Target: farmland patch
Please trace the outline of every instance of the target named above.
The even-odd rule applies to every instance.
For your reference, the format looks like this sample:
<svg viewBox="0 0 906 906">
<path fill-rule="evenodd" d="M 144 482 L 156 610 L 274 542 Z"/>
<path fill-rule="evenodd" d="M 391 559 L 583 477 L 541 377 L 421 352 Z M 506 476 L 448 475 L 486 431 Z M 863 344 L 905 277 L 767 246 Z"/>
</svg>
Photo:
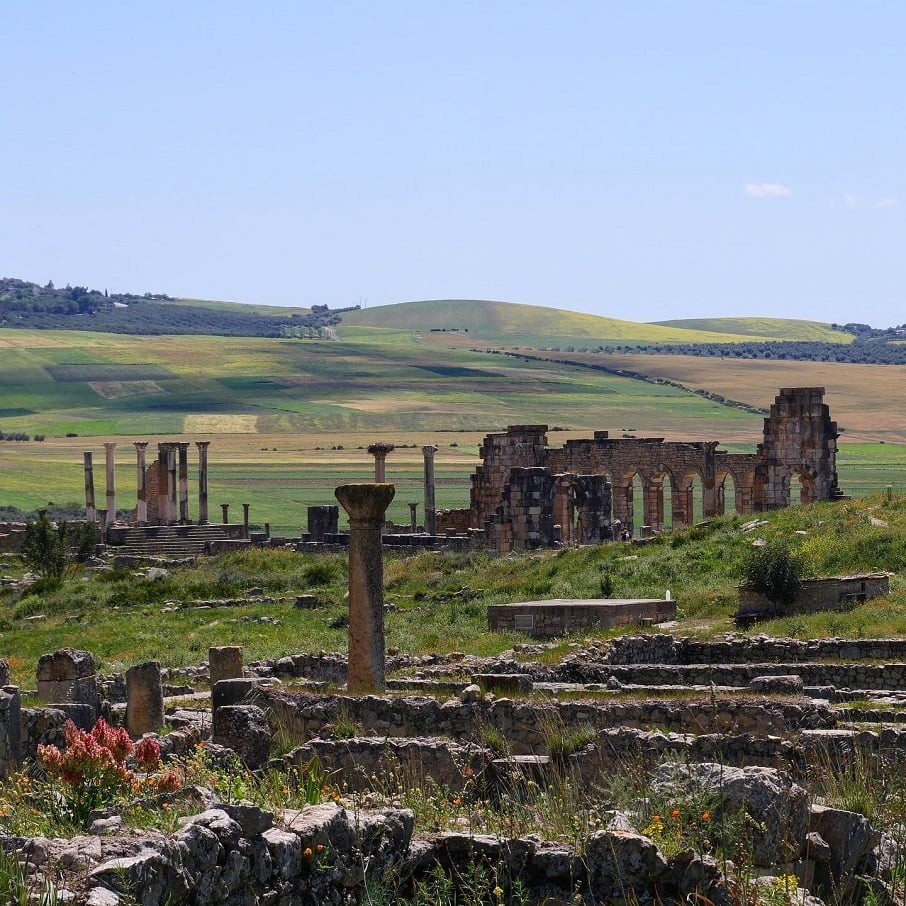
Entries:
<svg viewBox="0 0 906 906">
<path fill-rule="evenodd" d="M 157 381 L 135 380 L 128 381 L 106 381 L 90 382 L 89 386 L 102 397 L 109 400 L 114 400 L 164 392 L 164 388 Z"/>
<path fill-rule="evenodd" d="M 184 416 L 183 431 L 188 434 L 253 434 L 258 432 L 258 416 L 246 414 L 210 413 L 198 413 Z"/>
<path fill-rule="evenodd" d="M 134 381 L 150 381 L 170 379 L 176 377 L 170 370 L 160 364 L 68 363 L 66 364 L 44 365 L 47 372 L 58 382 L 111 382 Z"/>
</svg>

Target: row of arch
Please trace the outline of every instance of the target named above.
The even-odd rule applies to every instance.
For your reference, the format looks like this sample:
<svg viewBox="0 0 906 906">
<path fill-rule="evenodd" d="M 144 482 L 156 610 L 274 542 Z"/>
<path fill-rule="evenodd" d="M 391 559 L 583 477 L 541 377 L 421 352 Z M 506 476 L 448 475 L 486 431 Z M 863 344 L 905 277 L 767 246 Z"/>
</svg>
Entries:
<svg viewBox="0 0 906 906">
<path fill-rule="evenodd" d="M 755 512 L 754 502 L 760 477 L 756 472 L 735 473 L 728 469 L 718 472 L 710 485 L 697 470 L 688 470 L 678 478 L 671 470 L 665 468 L 652 475 L 639 469 L 616 476 L 608 476 L 612 492 L 611 521 L 617 535 L 622 531 L 628 532 L 631 537 L 687 527 L 710 517 L 724 515 L 728 510 L 743 514 Z M 560 526 L 560 539 L 565 543 L 584 543 L 586 518 L 584 493 L 581 482 L 572 474 L 556 475 L 551 511 L 553 522 Z M 793 469 L 782 477 L 785 503 L 812 503 L 816 498 L 815 477 L 806 469 Z"/>
</svg>

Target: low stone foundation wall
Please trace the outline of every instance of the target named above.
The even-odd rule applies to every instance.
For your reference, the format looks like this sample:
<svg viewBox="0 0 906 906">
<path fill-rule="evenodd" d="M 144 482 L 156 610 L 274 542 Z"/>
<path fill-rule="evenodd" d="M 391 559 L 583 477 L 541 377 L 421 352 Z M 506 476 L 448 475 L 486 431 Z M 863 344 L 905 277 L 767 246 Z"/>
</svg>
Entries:
<svg viewBox="0 0 906 906">
<path fill-rule="evenodd" d="M 589 652 L 601 663 L 616 664 L 692 664 L 763 663 L 773 662 L 790 663 L 818 660 L 873 660 L 891 662 L 906 662 L 906 639 L 823 639 L 811 641 L 763 636 L 750 637 L 740 636 L 709 641 L 691 638 L 677 638 L 664 634 L 651 634 L 618 637 Z"/>
<path fill-rule="evenodd" d="M 602 599 L 576 600 L 556 599 L 557 600 L 523 602 L 488 606 L 487 611 L 489 628 L 493 631 L 523 632 L 534 638 L 551 638 L 566 634 L 647 622 L 658 623 L 676 619 L 676 602 L 662 599 Z"/>
<path fill-rule="evenodd" d="M 806 687 L 829 687 L 845 689 L 906 691 L 906 663 L 878 664 L 863 663 L 847 664 L 817 663 L 679 664 L 600 665 L 594 663 L 562 668 L 562 678 L 581 683 L 617 683 L 621 685 L 664 686 L 715 686 L 747 687 L 756 677 L 798 675 Z"/>
<path fill-rule="evenodd" d="M 507 738 L 513 754 L 545 754 L 558 727 L 587 727 L 597 730 L 619 727 L 646 729 L 655 726 L 672 732 L 781 734 L 805 728 L 834 727 L 836 719 L 830 708 L 803 702 L 764 699 L 721 700 L 718 707 L 707 698 L 684 701 L 630 701 L 600 702 L 587 700 L 544 703 L 506 699 L 464 703 L 455 698 L 445 702 L 426 696 L 405 697 L 297 695 L 259 686 L 257 692 L 279 726 L 303 739 L 315 738 L 341 718 L 353 721 L 368 734 L 399 737 L 436 736 L 480 743 L 485 728 L 493 728 Z"/>
</svg>

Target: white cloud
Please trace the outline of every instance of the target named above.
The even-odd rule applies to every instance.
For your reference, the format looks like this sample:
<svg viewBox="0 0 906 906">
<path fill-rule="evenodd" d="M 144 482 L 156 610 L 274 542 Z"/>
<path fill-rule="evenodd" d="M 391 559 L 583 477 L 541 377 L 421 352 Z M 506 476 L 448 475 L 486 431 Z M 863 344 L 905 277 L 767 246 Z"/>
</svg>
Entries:
<svg viewBox="0 0 906 906">
<path fill-rule="evenodd" d="M 786 186 L 778 183 L 750 183 L 745 185 L 744 191 L 747 196 L 753 198 L 761 199 L 783 197 L 787 197 L 792 195 L 792 190 Z"/>
<path fill-rule="evenodd" d="M 893 196 L 884 196 L 878 200 L 875 204 L 875 208 L 885 208 L 892 207 L 897 205 L 897 199 Z"/>
<path fill-rule="evenodd" d="M 846 193 L 843 197 L 844 204 L 848 208 L 853 209 L 859 206 L 860 202 L 860 197 L 853 193 Z"/>
</svg>

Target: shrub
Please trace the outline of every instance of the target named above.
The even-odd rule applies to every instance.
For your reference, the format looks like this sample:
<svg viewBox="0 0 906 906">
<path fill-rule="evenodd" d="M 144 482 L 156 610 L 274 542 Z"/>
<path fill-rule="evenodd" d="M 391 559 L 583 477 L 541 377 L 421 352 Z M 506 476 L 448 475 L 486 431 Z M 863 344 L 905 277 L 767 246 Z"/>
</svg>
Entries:
<svg viewBox="0 0 906 906">
<path fill-rule="evenodd" d="M 788 605 L 794 602 L 798 596 L 806 570 L 805 560 L 800 553 L 792 550 L 786 542 L 779 540 L 753 549 L 744 565 L 744 583 L 776 604 Z"/>
</svg>

